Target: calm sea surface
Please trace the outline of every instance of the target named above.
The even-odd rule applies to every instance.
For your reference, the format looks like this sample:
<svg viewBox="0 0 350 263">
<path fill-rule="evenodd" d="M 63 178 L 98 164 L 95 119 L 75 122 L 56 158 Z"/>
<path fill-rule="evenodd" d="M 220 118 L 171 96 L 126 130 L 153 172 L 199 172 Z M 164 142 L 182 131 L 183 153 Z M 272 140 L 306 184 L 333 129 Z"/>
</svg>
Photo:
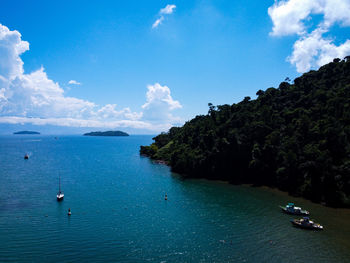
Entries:
<svg viewBox="0 0 350 263">
<path fill-rule="evenodd" d="M 146 158 L 138 156 L 139 145 L 150 144 L 152 136 L 106 137 L 63 136 L 56 139 L 52 136 L 17 135 L 0 137 L 0 262 L 199 262 L 350 262 L 350 210 L 328 208 L 269 189 L 230 185 L 225 183 L 202 180 L 184 180 L 176 174 L 172 174 L 167 166 L 156 164 Z M 291 201 L 310 210 L 314 219 L 325 227 L 325 231 L 319 232 L 303 230 L 293 227 L 289 221 L 294 217 L 282 214 L 278 206 Z M 56 198 L 59 175 L 65 196 L 63 202 L 57 203 Z M 24 160 L 24 153 L 30 153 L 30 160 Z M 68 208 L 72 209 L 72 216 L 67 216 Z M 163 200 L 166 192 L 169 200 Z"/>
</svg>

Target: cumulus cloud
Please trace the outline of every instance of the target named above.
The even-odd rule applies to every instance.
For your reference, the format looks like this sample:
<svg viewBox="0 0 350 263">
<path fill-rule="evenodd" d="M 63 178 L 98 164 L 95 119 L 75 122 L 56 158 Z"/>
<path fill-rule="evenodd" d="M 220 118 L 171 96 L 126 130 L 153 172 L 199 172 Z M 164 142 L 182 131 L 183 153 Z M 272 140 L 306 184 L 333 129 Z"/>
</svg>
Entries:
<svg viewBox="0 0 350 263">
<path fill-rule="evenodd" d="M 268 13 L 272 20 L 273 24 L 271 35 L 276 36 L 298 35 L 299 39 L 294 43 L 292 56 L 288 57 L 289 62 L 295 65 L 298 72 L 305 72 L 316 66 L 321 66 L 331 61 L 336 57 L 342 58 L 347 55 L 349 55 L 350 43 L 348 40 L 338 46 L 334 44 L 334 39 L 330 38 L 325 38 L 324 34 L 331 32 L 331 27 L 337 24 L 343 27 L 350 26 L 350 0 L 286 0 L 284 1 L 277 1 L 268 9 Z M 311 30 L 308 22 L 311 20 L 313 15 L 322 15 L 322 19 L 315 29 Z"/>
<path fill-rule="evenodd" d="M 148 90 L 146 96 L 146 103 L 141 107 L 144 109 L 143 114 L 145 119 L 155 122 L 164 122 L 164 120 L 170 120 L 174 122 L 178 122 L 179 118 L 174 117 L 171 113 L 171 111 L 176 109 L 183 108 L 179 101 L 173 100 L 170 90 L 167 86 L 161 86 L 158 82 L 153 85 L 147 85 Z"/>
<path fill-rule="evenodd" d="M 315 65 L 319 67 L 331 61 L 335 58 L 343 58 L 350 54 L 350 40 L 348 40 L 344 43 L 338 46 L 332 43 L 334 39 L 326 38 L 321 37 L 325 30 L 319 28 L 302 37 L 294 43 L 293 51 L 292 55 L 288 58 L 290 62 L 296 66 L 298 72 L 306 72 Z"/>
<path fill-rule="evenodd" d="M 17 30 L 11 31 L 6 27 L 0 24 L 0 39 L 1 43 L 0 48 L 0 76 L 2 82 L 8 82 L 13 79 L 17 76 L 23 74 L 23 62 L 19 56 L 26 51 L 29 50 L 29 42 L 21 40 L 21 35 Z"/>
<path fill-rule="evenodd" d="M 71 80 L 67 83 L 69 84 L 74 85 L 81 85 L 81 83 L 75 80 Z"/>
<path fill-rule="evenodd" d="M 130 108 L 118 109 L 116 104 L 109 104 L 101 106 L 89 101 L 73 97 L 65 96 L 64 91 L 57 82 L 49 79 L 43 67 L 33 72 L 26 74 L 23 69 L 23 62 L 20 56 L 23 52 L 29 50 L 29 43 L 21 39 L 21 34 L 17 31 L 11 31 L 5 26 L 0 24 L 0 123 L 31 123 L 37 125 L 43 125 L 48 124 L 52 125 L 82 127 L 106 127 L 110 128 L 123 127 L 139 128 L 160 131 L 168 129 L 175 119 L 170 113 L 173 109 L 181 107 L 180 103 L 172 99 L 169 88 L 158 84 L 152 86 L 148 86 L 147 99 L 146 103 L 141 107 L 144 111 L 138 112 L 133 112 Z M 72 79 L 69 84 L 79 85 L 80 83 Z M 148 117 L 151 111 L 153 115 L 153 119 Z M 157 113 L 157 109 L 162 111 Z"/>
<path fill-rule="evenodd" d="M 153 29 L 158 27 L 162 23 L 165 18 L 166 15 L 169 15 L 173 13 L 176 7 L 176 5 L 172 5 L 168 4 L 165 8 L 160 9 L 159 13 L 160 15 L 160 16 L 152 25 L 152 27 Z"/>
<path fill-rule="evenodd" d="M 160 14 L 172 14 L 174 10 L 176 7 L 176 5 L 172 5 L 168 4 L 164 9 L 163 7 L 160 11 Z"/>
<path fill-rule="evenodd" d="M 170 94 L 170 89 L 166 86 L 162 86 L 158 83 L 153 84 L 155 85 L 147 85 L 148 91 L 146 95 L 147 101 L 142 107 L 144 108 L 148 108 L 152 106 L 160 104 L 165 105 L 171 110 L 176 108 L 180 108 L 183 106 L 177 101 L 173 100 Z"/>
<path fill-rule="evenodd" d="M 0 112 L 1 115 L 15 116 L 48 117 L 56 117 L 65 116 L 74 118 L 89 117 L 91 113 L 96 106 L 94 103 L 72 97 L 64 97 L 64 90 L 59 85 L 48 78 L 43 68 L 40 69 L 29 74 L 22 74 L 13 79 L 5 89 L 5 100 L 1 101 Z"/>
</svg>

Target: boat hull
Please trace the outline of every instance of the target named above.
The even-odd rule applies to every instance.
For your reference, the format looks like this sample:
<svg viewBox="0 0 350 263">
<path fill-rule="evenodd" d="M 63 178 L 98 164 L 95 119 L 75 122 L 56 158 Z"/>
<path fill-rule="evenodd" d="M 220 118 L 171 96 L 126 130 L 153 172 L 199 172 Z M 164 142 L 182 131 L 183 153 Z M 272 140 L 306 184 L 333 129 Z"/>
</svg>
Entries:
<svg viewBox="0 0 350 263">
<path fill-rule="evenodd" d="M 294 215 L 303 215 L 307 216 L 311 214 L 307 211 L 301 210 L 302 211 L 297 211 L 293 212 L 288 210 L 284 207 L 280 206 L 281 209 L 284 213 Z"/>
<path fill-rule="evenodd" d="M 301 223 L 300 221 L 296 220 L 291 220 L 291 224 L 292 222 L 293 226 L 298 227 L 303 229 L 314 230 L 323 230 L 323 226 L 322 226 L 318 224 L 314 224 L 306 225 Z"/>
<path fill-rule="evenodd" d="M 57 197 L 57 201 L 59 202 L 63 200 L 64 199 L 64 195 L 62 194 L 58 194 Z"/>
</svg>

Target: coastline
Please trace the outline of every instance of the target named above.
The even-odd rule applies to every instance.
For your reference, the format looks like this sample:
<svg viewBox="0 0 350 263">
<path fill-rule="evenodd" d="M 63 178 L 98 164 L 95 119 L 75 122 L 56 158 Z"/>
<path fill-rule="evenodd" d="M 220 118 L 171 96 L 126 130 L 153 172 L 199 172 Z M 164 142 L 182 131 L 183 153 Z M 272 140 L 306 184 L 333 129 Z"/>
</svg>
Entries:
<svg viewBox="0 0 350 263">
<path fill-rule="evenodd" d="M 246 186 L 246 187 L 255 188 L 265 189 L 266 191 L 275 192 L 279 194 L 283 194 L 287 196 L 291 199 L 301 200 L 310 202 L 311 203 L 320 205 L 324 207 L 336 209 L 343 209 L 350 212 L 350 207 L 346 206 L 340 206 L 336 207 L 327 205 L 325 202 L 316 202 L 310 199 L 308 199 L 302 196 L 298 196 L 292 195 L 286 191 L 284 191 L 276 187 L 274 187 L 266 185 L 255 185 L 251 183 L 234 183 L 227 180 L 221 179 L 215 179 L 203 177 L 191 177 L 175 172 L 172 171 L 172 173 L 176 173 L 184 179 L 205 180 L 215 182 L 220 182 L 225 183 L 229 185 Z M 153 163 L 165 165 L 172 169 L 171 165 L 166 161 L 159 159 L 153 159 L 149 156 L 144 154 L 140 154 L 141 156 L 149 158 Z"/>
</svg>

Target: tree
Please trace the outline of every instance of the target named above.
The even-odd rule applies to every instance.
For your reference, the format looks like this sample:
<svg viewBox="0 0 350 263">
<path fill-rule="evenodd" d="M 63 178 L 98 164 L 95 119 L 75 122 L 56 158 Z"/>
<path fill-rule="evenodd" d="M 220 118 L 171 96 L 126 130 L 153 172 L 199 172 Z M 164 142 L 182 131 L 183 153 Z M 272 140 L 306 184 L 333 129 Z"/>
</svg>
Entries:
<svg viewBox="0 0 350 263">
<path fill-rule="evenodd" d="M 276 88 L 271 87 L 264 91 L 260 90 L 256 93 L 258 98 L 254 100 L 246 96 L 241 102 L 230 105 L 213 106 L 212 102 L 208 104 L 209 110 L 207 115 L 199 115 L 187 122 L 181 127 L 173 127 L 167 132 L 154 137 L 154 143 L 149 146 L 141 146 L 140 152 L 151 157 L 168 161 L 173 171 L 180 173 L 185 177 L 202 177 L 227 180 L 233 183 L 249 183 L 273 186 L 291 193 L 334 206 L 350 206 L 350 110 L 350 58 L 341 61 L 337 59 L 315 71 L 311 71 L 294 80 L 293 84 L 287 79 Z"/>
</svg>

